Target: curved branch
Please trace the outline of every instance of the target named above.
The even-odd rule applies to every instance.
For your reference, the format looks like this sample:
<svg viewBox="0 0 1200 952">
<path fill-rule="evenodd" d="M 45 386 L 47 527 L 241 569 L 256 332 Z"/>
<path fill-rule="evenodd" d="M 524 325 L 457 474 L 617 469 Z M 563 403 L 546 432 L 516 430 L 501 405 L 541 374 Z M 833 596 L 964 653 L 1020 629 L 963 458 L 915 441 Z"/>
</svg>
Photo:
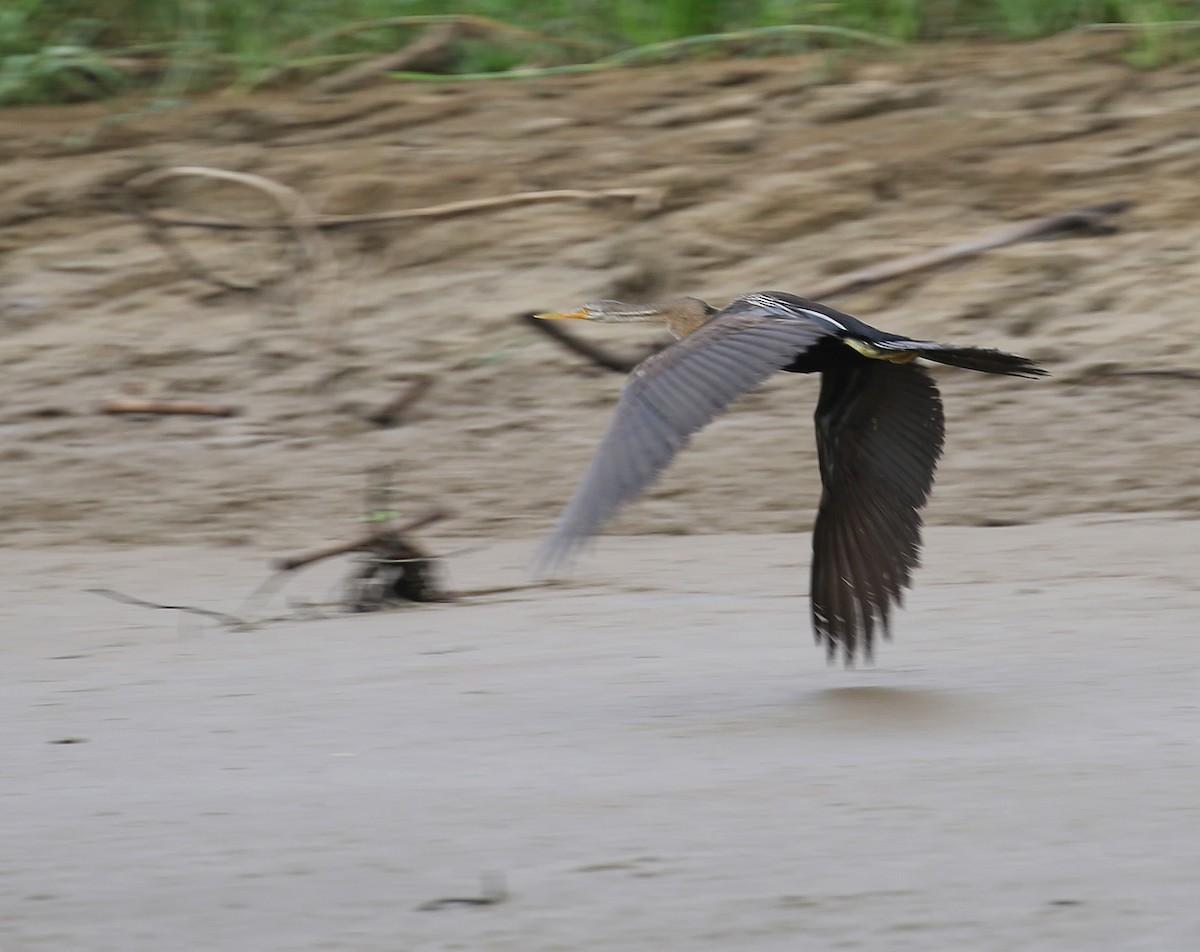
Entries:
<svg viewBox="0 0 1200 952">
<path fill-rule="evenodd" d="M 142 174 L 127 183 L 128 204 L 131 212 L 141 221 L 150 237 L 164 248 L 182 269 L 193 276 L 226 289 L 242 291 L 255 290 L 286 277 L 287 272 L 282 272 L 272 279 L 254 283 L 246 283 L 223 278 L 201 263 L 169 230 L 172 225 L 190 223 L 186 221 L 177 222 L 148 210 L 147 202 L 153 190 L 164 182 L 175 178 L 198 177 L 234 183 L 258 191 L 272 200 L 280 212 L 280 219 L 275 222 L 250 226 L 272 231 L 287 230 L 292 236 L 292 272 L 333 260 L 327 245 L 313 223 L 316 217 L 307 200 L 297 191 L 274 180 L 256 174 L 199 166 L 175 166 Z"/>
</svg>

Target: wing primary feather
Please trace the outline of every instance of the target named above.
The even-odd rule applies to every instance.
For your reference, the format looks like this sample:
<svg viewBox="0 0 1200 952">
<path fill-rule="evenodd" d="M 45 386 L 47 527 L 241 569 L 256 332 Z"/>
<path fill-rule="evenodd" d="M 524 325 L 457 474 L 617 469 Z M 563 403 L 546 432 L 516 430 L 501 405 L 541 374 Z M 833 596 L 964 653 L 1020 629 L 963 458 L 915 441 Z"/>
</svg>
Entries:
<svg viewBox="0 0 1200 952">
<path fill-rule="evenodd" d="M 543 575 L 559 567 L 626 504 L 639 497 L 697 432 L 723 412 L 734 399 L 758 386 L 764 379 L 787 366 L 830 331 L 808 318 L 781 317 L 772 311 L 746 306 L 733 313 L 723 312 L 680 341 L 642 362 L 631 375 L 619 399 L 612 421 L 563 516 L 535 555 L 535 570 Z"/>
<path fill-rule="evenodd" d="M 817 411 L 818 453 L 824 489 L 814 530 L 813 627 L 826 642 L 828 650 L 852 664 L 857 656 L 871 660 L 877 630 L 889 638 L 892 606 L 899 605 L 919 561 L 922 521 L 920 511 L 928 498 L 943 440 L 944 416 L 936 387 L 929 375 L 915 364 L 897 364 L 854 357 L 825 371 Z M 831 565 L 817 565 L 827 558 Z"/>
</svg>

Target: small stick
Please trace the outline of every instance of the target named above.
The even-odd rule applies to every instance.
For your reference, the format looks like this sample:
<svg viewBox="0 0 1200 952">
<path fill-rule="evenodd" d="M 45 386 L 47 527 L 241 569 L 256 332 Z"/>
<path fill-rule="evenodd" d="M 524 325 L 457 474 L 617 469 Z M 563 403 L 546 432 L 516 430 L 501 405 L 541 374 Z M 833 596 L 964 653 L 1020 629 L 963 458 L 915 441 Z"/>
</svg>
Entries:
<svg viewBox="0 0 1200 952">
<path fill-rule="evenodd" d="M 312 224 L 315 215 L 305 197 L 290 187 L 261 175 L 201 166 L 173 166 L 141 174 L 127 183 L 127 204 L 130 211 L 143 225 L 149 237 L 161 246 L 184 272 L 224 289 L 237 291 L 258 290 L 262 284 L 281 280 L 286 276 L 333 260 L 324 238 Z M 291 233 L 293 246 L 291 266 L 265 282 L 246 283 L 222 278 L 203 265 L 168 229 L 175 222 L 150 210 L 146 203 L 153 190 L 165 180 L 198 177 L 238 184 L 262 193 L 273 201 L 282 217 L 278 221 L 248 225 L 274 231 L 285 230 Z"/>
<path fill-rule="evenodd" d="M 582 189 L 564 189 L 523 192 L 477 199 L 471 199 L 412 209 L 351 215 L 321 215 L 303 214 L 280 222 L 259 222 L 209 217 L 179 217 L 141 210 L 142 219 L 157 227 L 197 227 L 218 230 L 263 231 L 296 228 L 334 229 L 344 227 L 426 219 L 448 218 L 479 211 L 548 202 L 573 201 L 628 200 L 637 208 L 653 211 L 661 207 L 664 196 L 663 189 L 644 187 L 628 187 L 592 190 Z"/>
<path fill-rule="evenodd" d="M 315 90 L 322 94 L 342 93 L 364 85 L 382 73 L 391 71 L 417 70 L 437 73 L 447 71 L 453 60 L 455 42 L 462 37 L 470 36 L 470 30 L 455 22 L 447 22 L 430 27 L 404 48 L 355 65 L 315 83 Z"/>
<path fill-rule="evenodd" d="M 280 571 L 290 571 L 330 557 L 372 548 L 380 543 L 419 529 L 450 516 L 449 511 L 440 509 L 427 512 L 402 525 L 394 527 L 379 528 L 351 542 L 337 544 L 296 556 L 279 558 L 274 561 L 273 567 Z"/>
<path fill-rule="evenodd" d="M 509 896 L 506 883 L 502 873 L 484 874 L 481 878 L 481 894 L 477 896 L 459 896 L 436 899 L 425 902 L 415 908 L 419 911 L 435 911 L 456 905 L 473 906 L 483 906 L 494 905 L 505 901 Z"/>
<path fill-rule="evenodd" d="M 432 377 L 422 377 L 413 381 L 409 387 L 367 417 L 368 421 L 381 426 L 390 426 L 399 423 L 408 410 L 426 394 L 433 385 L 434 381 Z"/>
<path fill-rule="evenodd" d="M 857 292 L 901 276 L 929 270 L 953 262 L 969 259 L 990 250 L 1038 238 L 1044 238 L 1070 232 L 1108 234 L 1117 230 L 1110 218 L 1127 210 L 1134 204 L 1128 201 L 1115 201 L 1098 206 L 1049 215 L 1008 225 L 980 237 L 856 270 L 805 289 L 805 297 L 817 300 Z"/>
<path fill-rule="evenodd" d="M 1200 371 L 1183 368 L 1124 369 L 1116 368 L 1096 371 L 1086 376 L 1094 378 L 1131 377 L 1151 377 L 1193 380 L 1200 380 Z"/>
<path fill-rule="evenodd" d="M 107 398 L 100 405 L 101 412 L 112 414 L 193 415 L 198 416 L 232 417 L 242 412 L 238 407 L 227 404 L 217 404 L 194 400 L 156 399 L 127 396 Z"/>
<path fill-rule="evenodd" d="M 188 612 L 210 618 L 236 630 L 250 627 L 250 623 L 245 620 L 223 612 L 185 605 L 167 604 L 151 602 L 128 595 L 112 589 L 104 588 L 94 588 L 85 590 L 119 602 L 140 607 Z"/>
</svg>

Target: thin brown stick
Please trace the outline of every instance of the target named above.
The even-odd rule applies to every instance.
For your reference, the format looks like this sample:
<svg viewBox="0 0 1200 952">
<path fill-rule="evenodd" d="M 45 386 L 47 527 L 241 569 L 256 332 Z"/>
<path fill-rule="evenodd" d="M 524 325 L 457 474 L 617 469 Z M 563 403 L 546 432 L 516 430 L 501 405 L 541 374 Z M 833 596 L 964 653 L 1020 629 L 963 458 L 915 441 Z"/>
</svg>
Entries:
<svg viewBox="0 0 1200 952">
<path fill-rule="evenodd" d="M 143 224 L 151 238 L 163 247 L 185 272 L 223 288 L 242 291 L 259 289 L 264 283 L 272 283 L 290 274 L 320 263 L 332 261 L 332 256 L 324 239 L 312 223 L 315 216 L 306 199 L 296 190 L 264 176 L 216 168 L 193 166 L 175 166 L 142 174 L 127 183 L 128 204 L 131 211 Z M 269 281 L 250 284 L 228 280 L 215 274 L 186 249 L 169 230 L 172 221 L 149 210 L 146 203 L 153 190 L 167 180 L 183 177 L 201 177 L 243 185 L 268 196 L 278 207 L 281 217 L 279 221 L 257 224 L 264 230 L 287 230 L 293 235 L 294 249 L 292 266 Z"/>
<path fill-rule="evenodd" d="M 352 215 L 325 215 L 293 218 L 282 222 L 254 222 L 212 217 L 183 217 L 143 211 L 143 218 L 160 227 L 196 227 L 216 230 L 265 231 L 301 226 L 317 229 L 334 229 L 353 226 L 390 223 L 423 219 L 442 219 L 475 212 L 546 202 L 577 201 L 629 200 L 640 210 L 654 211 L 661 207 L 664 195 L 660 188 L 612 188 L 595 190 L 567 189 L 524 192 L 501 196 L 465 200 L 412 209 Z"/>
<path fill-rule="evenodd" d="M 434 381 L 433 377 L 422 377 L 415 380 L 404 390 L 394 398 L 366 417 L 368 421 L 381 426 L 391 426 L 401 421 L 409 409 L 425 395 L 433 385 Z"/>
<path fill-rule="evenodd" d="M 274 561 L 273 567 L 280 571 L 290 571 L 324 559 L 352 552 L 370 549 L 383 542 L 389 541 L 451 516 L 448 510 L 435 509 L 425 513 L 399 526 L 381 527 L 351 542 L 337 544 L 296 556 L 278 558 Z"/>
<path fill-rule="evenodd" d="M 1117 230 L 1111 218 L 1132 207 L 1133 202 L 1115 201 L 1104 205 L 1070 211 L 1014 223 L 977 238 L 859 269 L 805 289 L 805 297 L 819 300 L 860 291 L 899 277 L 930 270 L 947 264 L 972 258 L 994 249 L 1039 238 L 1045 238 L 1072 232 L 1095 234 L 1107 234 Z"/>
<path fill-rule="evenodd" d="M 315 83 L 313 88 L 320 94 L 340 93 L 360 87 L 382 73 L 392 71 L 444 72 L 452 66 L 455 53 L 455 42 L 471 33 L 457 22 L 447 22 L 431 26 L 413 41 L 401 49 L 355 65 Z"/>
<path fill-rule="evenodd" d="M 448 897 L 431 900 L 423 903 L 415 908 L 419 911 L 436 911 L 446 908 L 459 905 L 472 906 L 483 906 L 492 905 L 503 902 L 508 899 L 509 895 L 504 878 L 501 874 L 485 874 L 482 878 L 481 894 L 477 896 Z"/>
<path fill-rule="evenodd" d="M 203 401 L 175 399 L 157 399 L 121 396 L 106 399 L 100 405 L 100 411 L 109 414 L 189 415 L 200 416 L 231 417 L 237 415 L 241 412 L 240 408 L 227 404 L 219 404 Z"/>
<path fill-rule="evenodd" d="M 112 589 L 102 588 L 92 588 L 85 591 L 123 603 L 146 608 L 182 611 L 210 618 L 234 630 L 242 630 L 250 628 L 252 623 L 244 619 L 223 612 L 186 605 L 156 603 L 137 598 Z"/>
<path fill-rule="evenodd" d="M 1200 380 L 1200 371 L 1182 368 L 1126 369 L 1115 368 L 1098 370 L 1086 375 L 1087 378 L 1140 377 L 1149 377 L 1194 380 Z"/>
</svg>

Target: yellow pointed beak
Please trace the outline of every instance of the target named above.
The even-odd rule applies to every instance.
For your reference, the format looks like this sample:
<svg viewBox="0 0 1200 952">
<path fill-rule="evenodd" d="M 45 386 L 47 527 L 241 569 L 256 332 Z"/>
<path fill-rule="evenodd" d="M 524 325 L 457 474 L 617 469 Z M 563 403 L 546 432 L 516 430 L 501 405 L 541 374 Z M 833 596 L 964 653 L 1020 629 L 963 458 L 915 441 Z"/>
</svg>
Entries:
<svg viewBox="0 0 1200 952">
<path fill-rule="evenodd" d="M 548 320 L 557 319 L 589 319 L 586 311 L 582 309 L 576 312 L 566 313 L 551 312 L 535 314 L 535 318 Z"/>
</svg>

